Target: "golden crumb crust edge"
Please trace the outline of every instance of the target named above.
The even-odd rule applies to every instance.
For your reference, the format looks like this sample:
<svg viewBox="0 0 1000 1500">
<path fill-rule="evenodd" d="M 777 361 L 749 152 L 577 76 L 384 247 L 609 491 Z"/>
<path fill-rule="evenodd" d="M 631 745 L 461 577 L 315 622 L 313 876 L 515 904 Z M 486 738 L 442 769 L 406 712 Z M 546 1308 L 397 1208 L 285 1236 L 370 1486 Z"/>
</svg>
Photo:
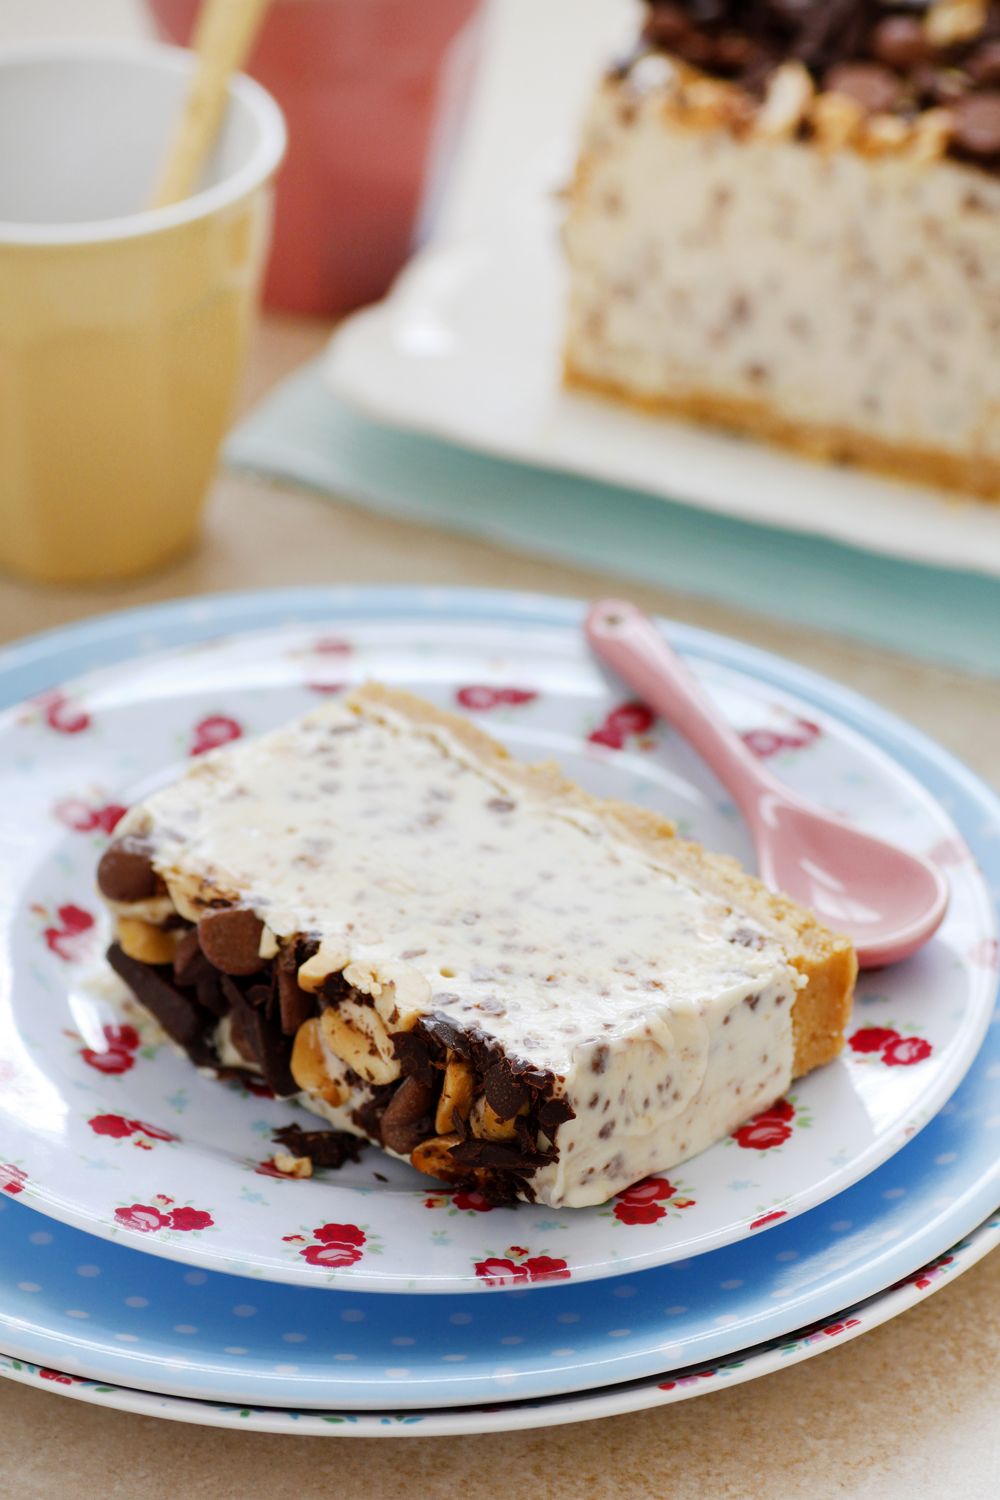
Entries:
<svg viewBox="0 0 1000 1500">
<path fill-rule="evenodd" d="M 857 959 L 850 940 L 827 929 L 809 910 L 787 897 L 773 893 L 729 856 L 711 853 L 697 843 L 679 836 L 673 823 L 653 811 L 611 799 L 595 799 L 569 780 L 555 763 L 525 764 L 513 758 L 497 741 L 463 717 L 434 706 L 406 691 L 370 682 L 350 692 L 344 705 L 358 715 L 386 710 L 416 725 L 445 730 L 489 770 L 491 766 L 532 794 L 554 803 L 569 803 L 588 810 L 644 848 L 659 862 L 756 920 L 777 938 L 789 961 L 806 980 L 793 1005 L 794 1076 L 799 1077 L 835 1058 L 842 1049 L 857 975 Z"/>
<path fill-rule="evenodd" d="M 800 422 L 783 414 L 778 403 L 698 388 L 653 393 L 630 389 L 616 380 L 595 376 L 577 366 L 569 349 L 564 357 L 563 384 L 567 388 L 625 405 L 651 416 L 688 420 L 788 450 L 803 458 L 825 464 L 842 463 L 875 472 L 892 479 L 955 492 L 956 503 L 966 496 L 982 501 L 1000 502 L 1000 462 L 985 454 L 964 454 L 914 443 L 898 443 L 842 425 Z"/>
</svg>

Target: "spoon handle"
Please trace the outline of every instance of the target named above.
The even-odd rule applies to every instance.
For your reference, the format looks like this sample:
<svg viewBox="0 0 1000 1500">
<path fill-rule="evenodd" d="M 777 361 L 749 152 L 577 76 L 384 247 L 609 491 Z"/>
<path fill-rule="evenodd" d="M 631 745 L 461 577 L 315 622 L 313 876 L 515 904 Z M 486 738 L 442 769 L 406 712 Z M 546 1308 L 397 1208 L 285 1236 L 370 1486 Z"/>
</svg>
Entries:
<svg viewBox="0 0 1000 1500">
<path fill-rule="evenodd" d="M 627 601 L 604 599 L 592 605 L 585 620 L 585 632 L 593 650 L 633 688 L 642 700 L 675 727 L 691 743 L 733 797 L 750 826 L 756 828 L 758 803 L 762 791 L 774 791 L 777 785 L 719 713 L 649 617 Z"/>
</svg>

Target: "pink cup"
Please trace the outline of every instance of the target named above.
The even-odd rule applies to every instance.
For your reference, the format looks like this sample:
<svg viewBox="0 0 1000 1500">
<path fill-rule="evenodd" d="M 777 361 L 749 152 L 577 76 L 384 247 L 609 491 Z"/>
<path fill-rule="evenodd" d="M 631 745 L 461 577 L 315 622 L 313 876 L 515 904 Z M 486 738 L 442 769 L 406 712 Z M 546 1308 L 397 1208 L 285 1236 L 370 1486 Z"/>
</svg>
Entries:
<svg viewBox="0 0 1000 1500">
<path fill-rule="evenodd" d="M 285 113 L 289 137 L 287 158 L 278 179 L 274 244 L 263 295 L 271 306 L 301 313 L 337 315 L 381 296 L 410 252 L 430 172 L 439 155 L 438 121 L 450 114 L 462 89 L 469 48 L 461 46 L 480 0 L 277 0 L 246 69 L 275 96 Z M 147 0 L 160 33 L 174 42 L 188 43 L 200 0 Z"/>
</svg>

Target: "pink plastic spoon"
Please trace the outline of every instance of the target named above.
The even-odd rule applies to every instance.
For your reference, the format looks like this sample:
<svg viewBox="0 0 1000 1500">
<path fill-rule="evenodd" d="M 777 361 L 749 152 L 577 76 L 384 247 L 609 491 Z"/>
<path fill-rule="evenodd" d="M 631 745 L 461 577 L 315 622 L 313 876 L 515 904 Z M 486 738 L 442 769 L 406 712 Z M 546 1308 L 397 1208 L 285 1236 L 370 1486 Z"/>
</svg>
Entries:
<svg viewBox="0 0 1000 1500">
<path fill-rule="evenodd" d="M 686 737 L 731 794 L 749 826 L 756 850 L 760 878 L 771 888 L 801 901 L 832 927 L 852 937 L 862 968 L 877 968 L 910 956 L 934 934 L 945 915 L 950 891 L 942 874 L 928 861 L 863 832 L 790 791 L 762 766 L 714 707 L 649 618 L 628 602 L 609 599 L 593 604 L 586 619 L 586 636 L 597 654 L 624 679 L 640 698 Z"/>
</svg>

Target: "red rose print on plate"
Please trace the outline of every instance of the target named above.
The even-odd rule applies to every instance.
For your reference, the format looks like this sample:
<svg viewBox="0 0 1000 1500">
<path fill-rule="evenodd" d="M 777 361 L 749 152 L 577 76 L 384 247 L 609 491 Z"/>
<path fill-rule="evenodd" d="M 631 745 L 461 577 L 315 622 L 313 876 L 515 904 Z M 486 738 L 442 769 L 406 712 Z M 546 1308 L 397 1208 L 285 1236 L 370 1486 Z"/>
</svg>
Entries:
<svg viewBox="0 0 1000 1500">
<path fill-rule="evenodd" d="M 63 798 L 53 806 L 53 817 L 68 829 L 82 833 L 101 832 L 110 836 L 127 810 L 124 806 L 113 802 L 105 804 L 92 803 L 80 798 Z"/>
<path fill-rule="evenodd" d="M 72 702 L 66 694 L 57 689 L 37 697 L 34 701 L 41 710 L 44 721 L 49 728 L 58 733 L 70 735 L 80 733 L 89 728 L 92 720 L 86 711 Z"/>
<path fill-rule="evenodd" d="M 471 711 L 488 711 L 503 706 L 518 706 L 532 701 L 538 697 L 536 691 L 512 687 L 497 687 L 486 685 L 470 685 L 458 689 L 455 694 L 457 702 L 464 708 Z"/>
<path fill-rule="evenodd" d="M 234 718 L 224 715 L 211 715 L 205 717 L 195 725 L 193 742 L 190 751 L 191 756 L 197 756 L 241 738 L 243 733 L 242 726 Z"/>
<path fill-rule="evenodd" d="M 752 1221 L 749 1227 L 751 1231 L 759 1229 L 769 1224 L 777 1222 L 787 1216 L 787 1210 L 774 1210 Z"/>
<path fill-rule="evenodd" d="M 738 1129 L 733 1135 L 738 1145 L 746 1149 L 767 1150 L 783 1144 L 792 1134 L 791 1126 L 784 1121 L 764 1116 L 759 1116 Z"/>
<path fill-rule="evenodd" d="M 154 1140 L 170 1142 L 178 1139 L 172 1133 L 161 1128 L 135 1119 L 130 1119 L 118 1114 L 108 1113 L 95 1115 L 89 1119 L 88 1123 L 95 1134 L 117 1139 L 124 1139 L 139 1136 L 146 1137 L 147 1141 Z"/>
<path fill-rule="evenodd" d="M 454 1193 L 451 1198 L 452 1205 L 458 1210 L 471 1211 L 483 1213 L 491 1211 L 494 1205 L 478 1191 L 471 1190 Z"/>
<path fill-rule="evenodd" d="M 571 1273 L 566 1261 L 543 1254 L 531 1255 L 527 1247 L 510 1245 L 502 1255 L 489 1254 L 482 1260 L 474 1263 L 475 1274 L 490 1286 L 519 1285 L 546 1281 L 570 1279 Z"/>
<path fill-rule="evenodd" d="M 589 742 L 617 750 L 625 748 L 629 737 L 647 734 L 655 723 L 655 715 L 644 704 L 631 700 L 609 711 L 602 723 L 588 735 Z"/>
<path fill-rule="evenodd" d="M 197 1231 L 212 1226 L 214 1222 L 211 1214 L 205 1211 L 185 1206 L 172 1208 L 173 1200 L 162 1195 L 157 1195 L 154 1204 L 135 1204 L 115 1209 L 115 1221 L 124 1228 L 140 1233 L 155 1233 L 165 1229 L 184 1231 Z"/>
<path fill-rule="evenodd" d="M 759 758 L 767 758 L 785 749 L 803 749 L 821 736 L 821 731 L 818 725 L 809 720 L 797 719 L 792 729 L 785 731 L 778 731 L 770 729 L 752 729 L 742 733 L 741 737 L 751 752 Z"/>
<path fill-rule="evenodd" d="M 58 925 L 52 924 L 43 929 L 43 938 L 48 948 L 65 962 L 76 962 L 85 957 L 90 945 L 90 935 L 95 925 L 95 920 L 91 913 L 71 902 L 59 907 L 57 911 Z"/>
<path fill-rule="evenodd" d="M 914 1065 L 924 1060 L 932 1054 L 933 1048 L 931 1043 L 919 1036 L 903 1036 L 893 1028 L 861 1027 L 849 1039 L 849 1045 L 856 1054 L 880 1054 L 880 1059 L 885 1065 L 894 1067 Z"/>
<path fill-rule="evenodd" d="M 59 1371 L 49 1368 L 39 1368 L 38 1373 L 40 1378 L 67 1385 L 72 1385 L 74 1383 L 74 1378 Z"/>
<path fill-rule="evenodd" d="M 87 1047 L 80 1050 L 81 1058 L 92 1068 L 107 1075 L 120 1075 L 130 1070 L 134 1064 L 136 1052 L 140 1044 L 139 1033 L 130 1025 L 107 1025 L 103 1026 L 102 1031 L 106 1047 L 100 1050 Z"/>
<path fill-rule="evenodd" d="M 185 1231 L 194 1231 L 203 1229 L 212 1225 L 214 1221 L 212 1217 L 208 1212 L 190 1207 L 180 1207 L 173 1210 L 168 1217 L 170 1228 Z"/>
<path fill-rule="evenodd" d="M 792 1134 L 792 1123 L 796 1116 L 796 1109 L 790 1100 L 782 1098 L 747 1122 L 732 1134 L 732 1138 L 743 1149 L 769 1150 L 784 1144 Z M 808 1114 L 797 1122 L 801 1124 L 809 1123 Z"/>
<path fill-rule="evenodd" d="M 362 1257 L 368 1237 L 358 1225 L 330 1223 L 319 1227 L 312 1231 L 313 1239 L 319 1243 L 306 1246 L 298 1252 L 309 1264 L 332 1269 L 356 1264 Z"/>
<path fill-rule="evenodd" d="M 0 1191 L 13 1195 L 21 1194 L 29 1176 L 22 1168 L 9 1164 L 0 1164 Z"/>
<path fill-rule="evenodd" d="M 674 1196 L 676 1190 L 667 1178 L 651 1177 L 630 1186 L 616 1195 L 613 1210 L 614 1216 L 619 1222 L 630 1225 L 654 1223 L 665 1216 L 668 1210 L 662 1204 Z"/>
</svg>

